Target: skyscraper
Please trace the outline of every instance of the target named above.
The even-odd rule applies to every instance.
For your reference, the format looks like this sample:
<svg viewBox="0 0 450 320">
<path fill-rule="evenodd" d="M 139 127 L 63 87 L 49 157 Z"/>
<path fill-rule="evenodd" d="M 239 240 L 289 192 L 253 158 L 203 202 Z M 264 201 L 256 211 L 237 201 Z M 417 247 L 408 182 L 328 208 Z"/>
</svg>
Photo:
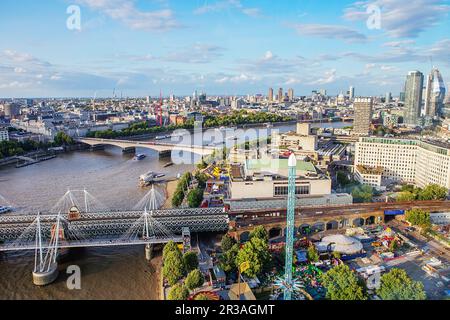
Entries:
<svg viewBox="0 0 450 320">
<path fill-rule="evenodd" d="M 411 126 L 417 126 L 421 111 L 422 95 L 423 86 L 424 78 L 423 74 L 419 71 L 410 71 L 407 77 L 405 88 L 405 105 L 404 124 Z"/>
<path fill-rule="evenodd" d="M 390 103 L 392 99 L 392 97 L 391 92 L 387 92 L 386 95 L 385 101 L 386 103 Z"/>
<path fill-rule="evenodd" d="M 445 96 L 446 92 L 444 82 L 441 74 L 438 69 L 434 68 L 433 69 L 428 76 L 427 79 L 425 94 L 425 105 L 424 110 L 425 115 L 432 118 L 441 116 L 443 113 Z"/>
<path fill-rule="evenodd" d="M 273 88 L 269 88 L 268 99 L 268 100 L 272 102 L 274 99 L 272 98 L 274 98 L 273 94 L 274 96 L 274 92 Z"/>
<path fill-rule="evenodd" d="M 288 91 L 289 102 L 290 101 L 291 103 L 294 99 L 294 91 L 291 87 Z"/>
<path fill-rule="evenodd" d="M 355 90 L 353 86 L 350 86 L 349 91 L 349 99 L 352 100 L 354 99 L 355 95 Z"/>
<path fill-rule="evenodd" d="M 356 98 L 353 105 L 354 107 L 354 134 L 360 136 L 369 136 L 372 117 L 373 102 L 372 98 Z"/>
<path fill-rule="evenodd" d="M 283 88 L 279 88 L 278 95 L 278 99 L 281 104 L 284 100 L 283 92 Z"/>
</svg>

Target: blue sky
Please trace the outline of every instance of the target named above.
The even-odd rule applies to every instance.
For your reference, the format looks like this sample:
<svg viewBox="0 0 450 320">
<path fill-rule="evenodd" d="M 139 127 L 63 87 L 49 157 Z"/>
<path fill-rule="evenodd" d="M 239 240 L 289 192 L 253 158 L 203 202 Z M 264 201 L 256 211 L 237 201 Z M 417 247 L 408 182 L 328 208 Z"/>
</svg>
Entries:
<svg viewBox="0 0 450 320">
<path fill-rule="evenodd" d="M 0 97 L 64 97 L 71 96 L 92 97 L 95 93 L 100 97 L 111 96 L 114 89 L 125 96 L 159 95 L 160 89 L 166 94 L 185 95 L 197 90 L 213 94 L 226 94 L 235 95 L 267 93 L 269 87 L 294 88 L 297 95 L 306 95 L 315 89 L 326 89 L 331 94 L 337 94 L 353 84 L 357 95 L 379 95 L 391 91 L 395 96 L 401 91 L 408 70 L 418 70 L 427 74 L 433 64 L 439 68 L 448 86 L 450 82 L 450 0 L 336 0 L 330 1 L 308 0 L 81 0 L 0 0 Z M 65 24 L 70 15 L 66 11 L 70 5 L 79 6 L 81 14 L 81 30 L 69 30 Z M 373 21 L 375 11 L 367 12 L 367 8 L 380 10 L 379 28 L 367 27 L 367 21 Z"/>
</svg>

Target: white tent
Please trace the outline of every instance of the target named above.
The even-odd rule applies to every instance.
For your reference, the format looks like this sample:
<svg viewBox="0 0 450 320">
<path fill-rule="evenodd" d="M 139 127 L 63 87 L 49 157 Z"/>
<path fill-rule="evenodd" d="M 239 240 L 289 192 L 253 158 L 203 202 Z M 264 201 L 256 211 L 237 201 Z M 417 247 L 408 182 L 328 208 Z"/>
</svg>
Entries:
<svg viewBox="0 0 450 320">
<path fill-rule="evenodd" d="M 327 252 L 329 246 L 331 243 L 331 248 L 333 252 L 336 252 L 349 255 L 359 253 L 363 248 L 362 243 L 356 239 L 348 236 L 342 235 L 332 235 L 323 238 L 321 242 L 316 244 L 317 250 L 320 252 Z"/>
</svg>

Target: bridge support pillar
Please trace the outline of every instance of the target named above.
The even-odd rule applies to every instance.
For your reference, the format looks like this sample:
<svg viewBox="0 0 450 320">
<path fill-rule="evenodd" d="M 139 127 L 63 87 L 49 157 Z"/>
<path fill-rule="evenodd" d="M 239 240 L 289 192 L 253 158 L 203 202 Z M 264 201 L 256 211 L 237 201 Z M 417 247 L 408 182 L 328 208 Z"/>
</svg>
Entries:
<svg viewBox="0 0 450 320">
<path fill-rule="evenodd" d="M 57 278 L 59 273 L 58 269 L 58 265 L 59 264 L 55 263 L 50 266 L 50 267 L 48 271 L 41 272 L 37 271 L 36 271 L 32 273 L 34 285 L 39 286 L 45 286 L 50 284 L 54 282 Z"/>
<path fill-rule="evenodd" d="M 134 153 L 132 154 L 136 153 L 136 148 L 134 147 L 126 147 L 128 148 L 123 148 L 122 151 L 123 154 L 130 154 Z"/>
<path fill-rule="evenodd" d="M 148 243 L 145 247 L 145 257 L 147 261 L 151 261 L 153 257 L 153 245 L 149 244 Z"/>
</svg>

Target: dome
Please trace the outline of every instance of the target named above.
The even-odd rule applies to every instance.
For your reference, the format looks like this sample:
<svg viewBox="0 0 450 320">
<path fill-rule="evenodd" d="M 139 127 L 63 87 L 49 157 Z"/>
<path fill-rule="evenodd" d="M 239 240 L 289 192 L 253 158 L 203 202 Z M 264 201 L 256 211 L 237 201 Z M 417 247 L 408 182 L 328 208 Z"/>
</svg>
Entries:
<svg viewBox="0 0 450 320">
<path fill-rule="evenodd" d="M 329 244 L 332 244 L 331 248 L 333 252 L 337 252 L 343 254 L 347 254 L 349 255 L 359 253 L 363 249 L 363 245 L 360 241 L 354 238 L 343 235 L 332 235 L 323 238 L 321 242 L 316 244 L 317 249 L 322 252 L 327 252 Z"/>
</svg>

